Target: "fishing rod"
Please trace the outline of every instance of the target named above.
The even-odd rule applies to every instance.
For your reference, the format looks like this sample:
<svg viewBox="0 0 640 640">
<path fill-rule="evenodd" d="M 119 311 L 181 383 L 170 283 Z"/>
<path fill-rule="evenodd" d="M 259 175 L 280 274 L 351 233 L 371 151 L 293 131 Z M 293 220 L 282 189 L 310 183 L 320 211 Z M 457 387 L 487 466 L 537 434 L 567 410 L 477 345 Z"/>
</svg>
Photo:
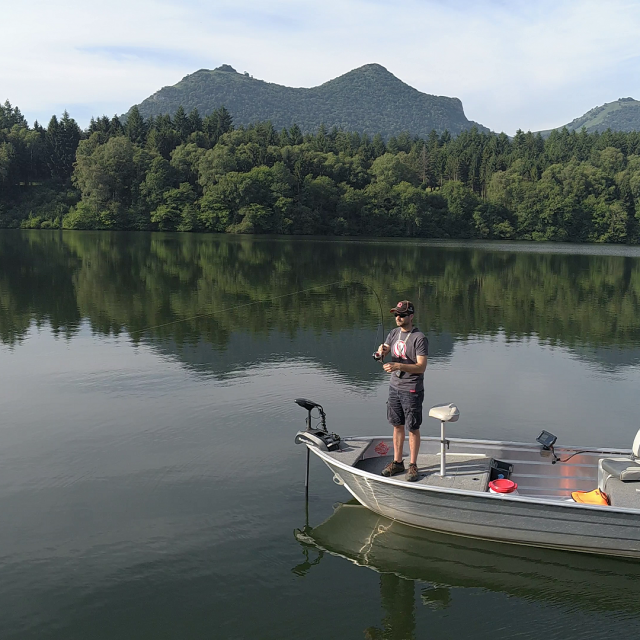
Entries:
<svg viewBox="0 0 640 640">
<path fill-rule="evenodd" d="M 384 316 L 381 302 L 379 297 L 377 293 L 374 288 L 369 285 L 365 283 L 360 283 L 362 284 L 370 289 L 370 290 L 374 295 L 377 301 L 379 306 L 382 337 L 383 343 L 385 338 L 384 331 Z M 377 361 L 382 361 L 384 357 L 381 353 L 380 355 L 377 350 L 373 354 L 373 358 Z"/>
</svg>

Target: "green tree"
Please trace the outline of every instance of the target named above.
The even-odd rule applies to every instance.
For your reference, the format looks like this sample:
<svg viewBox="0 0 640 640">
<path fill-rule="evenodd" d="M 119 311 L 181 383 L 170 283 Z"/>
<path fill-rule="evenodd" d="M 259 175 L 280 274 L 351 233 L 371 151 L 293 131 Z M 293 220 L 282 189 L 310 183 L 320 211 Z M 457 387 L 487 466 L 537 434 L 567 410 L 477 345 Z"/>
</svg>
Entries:
<svg viewBox="0 0 640 640">
<path fill-rule="evenodd" d="M 182 183 L 176 188 L 167 190 L 163 193 L 162 198 L 163 202 L 151 213 L 151 221 L 156 224 L 158 229 L 164 231 L 187 230 L 193 230 L 197 220 L 197 212 L 195 207 L 196 195 L 195 191 L 189 183 Z"/>
<path fill-rule="evenodd" d="M 480 203 L 478 199 L 473 192 L 460 182 L 450 181 L 445 184 L 440 192 L 446 201 L 448 213 L 447 219 L 446 230 L 450 237 L 463 238 L 468 238 L 473 236 L 473 217 L 477 207 Z"/>
<path fill-rule="evenodd" d="M 371 172 L 378 182 L 383 182 L 389 185 L 397 184 L 401 182 L 406 182 L 416 185 L 420 182 L 417 173 L 410 165 L 406 154 L 402 152 L 397 155 L 387 152 L 375 160 L 371 166 Z"/>
<path fill-rule="evenodd" d="M 129 112 L 124 130 L 126 135 L 132 143 L 142 145 L 146 143 L 148 131 L 147 125 L 144 120 L 137 106 L 133 106 Z"/>
<path fill-rule="evenodd" d="M 69 115 L 66 110 L 59 122 L 55 115 L 51 118 L 45 137 L 47 147 L 48 163 L 52 177 L 65 181 L 69 180 L 72 175 L 77 146 L 82 136 L 79 126 Z"/>
<path fill-rule="evenodd" d="M 76 166 L 73 178 L 75 184 L 81 192 L 83 205 L 89 208 L 100 221 L 100 225 L 105 228 L 127 228 L 130 224 L 130 208 L 133 202 L 133 194 L 135 190 L 138 174 L 134 160 L 134 146 L 126 136 L 111 137 L 105 144 L 97 144 L 91 139 L 82 142 L 78 149 Z"/>
<path fill-rule="evenodd" d="M 178 182 L 178 173 L 172 165 L 161 156 L 157 156 L 151 160 L 150 165 L 140 186 L 140 195 L 144 202 L 144 209 L 151 212 L 157 209 L 161 204 L 165 203 L 165 193 L 177 186 Z"/>
</svg>

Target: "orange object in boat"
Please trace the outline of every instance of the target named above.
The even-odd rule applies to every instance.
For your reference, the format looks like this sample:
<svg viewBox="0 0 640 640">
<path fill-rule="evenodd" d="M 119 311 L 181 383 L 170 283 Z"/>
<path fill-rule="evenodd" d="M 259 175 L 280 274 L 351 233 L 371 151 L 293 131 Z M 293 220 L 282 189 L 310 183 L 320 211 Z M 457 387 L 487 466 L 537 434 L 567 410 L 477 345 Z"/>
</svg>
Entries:
<svg viewBox="0 0 640 640">
<path fill-rule="evenodd" d="M 575 502 L 586 504 L 603 505 L 609 505 L 609 501 L 608 496 L 599 489 L 587 492 L 583 491 L 575 491 L 570 494 Z"/>
</svg>

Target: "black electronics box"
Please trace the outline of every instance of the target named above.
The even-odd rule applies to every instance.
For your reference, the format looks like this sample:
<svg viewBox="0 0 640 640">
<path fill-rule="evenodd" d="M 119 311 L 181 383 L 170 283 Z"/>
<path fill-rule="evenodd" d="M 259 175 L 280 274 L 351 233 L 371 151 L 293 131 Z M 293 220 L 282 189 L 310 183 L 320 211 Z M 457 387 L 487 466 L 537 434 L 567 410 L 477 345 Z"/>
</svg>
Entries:
<svg viewBox="0 0 640 640">
<path fill-rule="evenodd" d="M 501 477 L 505 479 L 509 479 L 513 471 L 513 464 L 506 462 L 498 460 L 492 459 L 490 463 L 490 481 L 498 479 Z"/>
</svg>

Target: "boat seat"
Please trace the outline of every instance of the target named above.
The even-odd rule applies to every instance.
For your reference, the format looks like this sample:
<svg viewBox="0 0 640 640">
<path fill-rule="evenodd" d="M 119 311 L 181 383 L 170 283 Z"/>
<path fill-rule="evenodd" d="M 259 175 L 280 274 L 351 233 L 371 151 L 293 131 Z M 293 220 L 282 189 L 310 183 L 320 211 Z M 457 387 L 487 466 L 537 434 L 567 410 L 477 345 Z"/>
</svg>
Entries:
<svg viewBox="0 0 640 640">
<path fill-rule="evenodd" d="M 622 458 L 618 459 L 610 458 L 599 460 L 600 467 L 609 475 L 624 482 L 636 482 L 640 481 L 640 463 L 634 459 L 630 458 Z"/>
<path fill-rule="evenodd" d="M 608 492 L 606 487 L 609 479 L 614 479 L 625 483 L 640 482 L 640 429 L 636 435 L 632 447 L 632 453 L 631 457 L 610 458 L 603 458 L 598 461 L 598 487 L 607 494 Z"/>
<path fill-rule="evenodd" d="M 459 418 L 460 412 L 456 405 L 449 403 L 436 405 L 429 410 L 429 416 L 437 419 L 443 422 L 456 422 Z"/>
<path fill-rule="evenodd" d="M 640 484 L 636 483 L 624 482 L 611 476 L 606 482 L 606 489 L 603 491 L 607 494 L 611 506 L 621 508 L 625 508 L 640 509 Z"/>
</svg>

